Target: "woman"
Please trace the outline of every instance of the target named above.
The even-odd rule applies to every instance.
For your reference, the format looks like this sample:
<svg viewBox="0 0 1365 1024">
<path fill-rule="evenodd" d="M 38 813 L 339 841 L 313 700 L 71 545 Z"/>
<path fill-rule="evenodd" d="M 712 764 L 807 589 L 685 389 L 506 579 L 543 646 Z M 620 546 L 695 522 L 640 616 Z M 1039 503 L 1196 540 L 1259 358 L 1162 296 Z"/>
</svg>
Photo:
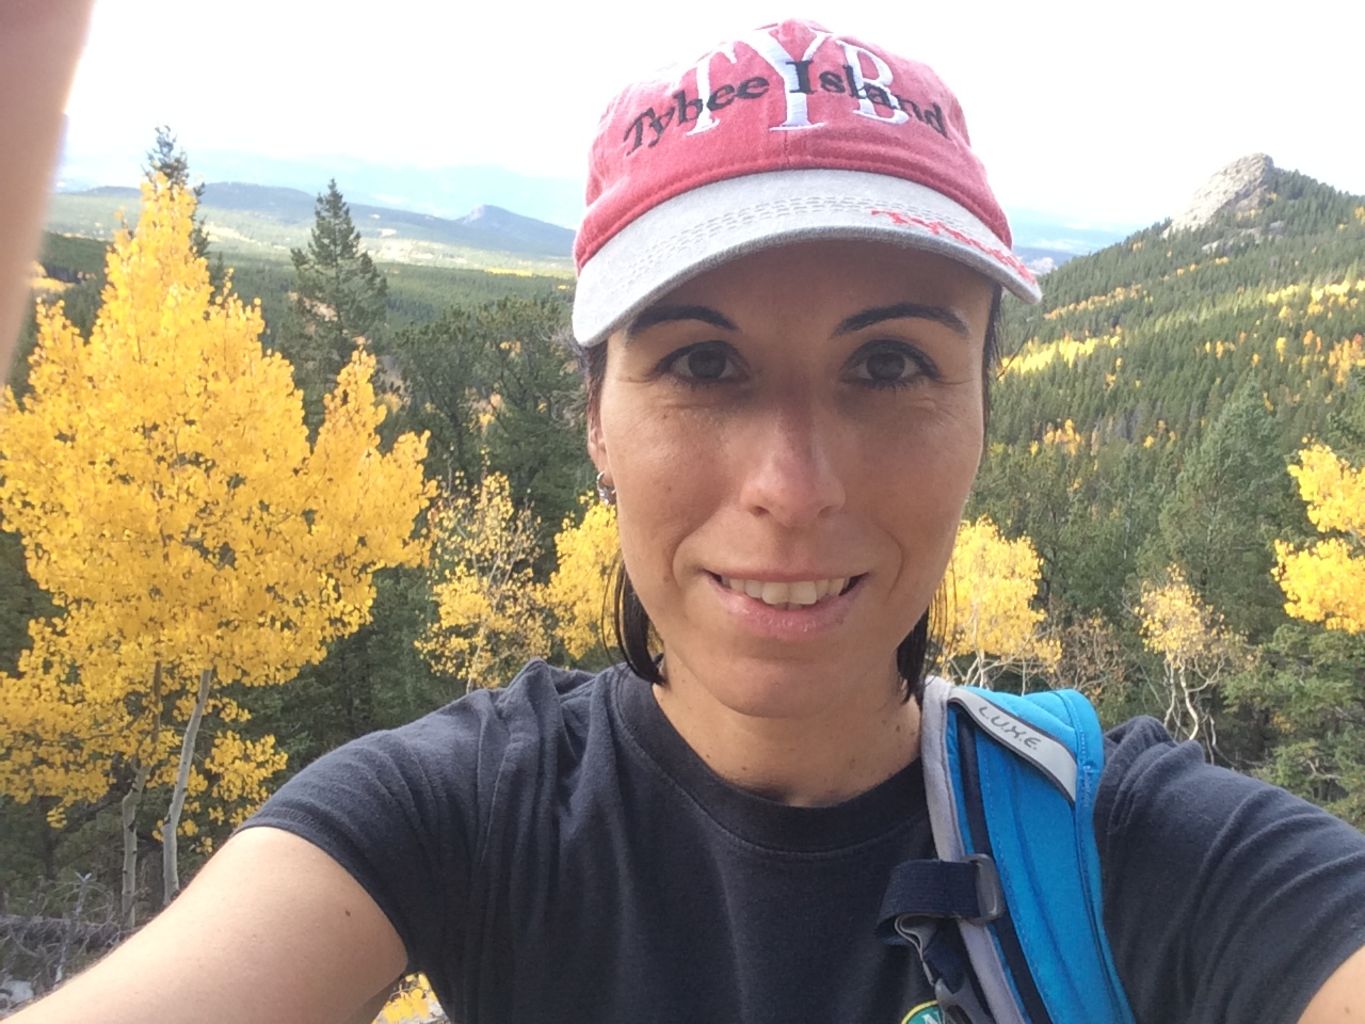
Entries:
<svg viewBox="0 0 1365 1024">
<path fill-rule="evenodd" d="M 1000 291 L 1036 301 L 1037 284 L 1009 252 L 1009 230 L 968 143 L 960 107 L 929 69 L 806 23 L 786 21 L 719 47 L 672 79 L 630 86 L 608 110 L 594 148 L 573 325 L 588 369 L 590 449 L 604 500 L 616 502 L 625 570 L 619 626 L 629 663 L 593 678 L 534 663 L 505 691 L 476 693 L 414 724 L 337 750 L 296 777 L 219 853 L 168 911 L 106 961 L 19 1021 L 106 1020 L 368 1020 L 405 967 L 425 970 L 454 1019 L 474 1021 L 935 1021 L 942 1017 L 909 949 L 882 945 L 873 929 L 889 870 L 903 859 L 933 855 L 917 752 L 928 616 L 982 450 Z M 1365 842 L 1356 831 L 1274 789 L 1211 767 L 1140 721 L 1114 733 L 1097 809 L 1107 925 L 1121 976 L 1139 1021 L 1349 1020 L 1365 1012 Z"/>
</svg>

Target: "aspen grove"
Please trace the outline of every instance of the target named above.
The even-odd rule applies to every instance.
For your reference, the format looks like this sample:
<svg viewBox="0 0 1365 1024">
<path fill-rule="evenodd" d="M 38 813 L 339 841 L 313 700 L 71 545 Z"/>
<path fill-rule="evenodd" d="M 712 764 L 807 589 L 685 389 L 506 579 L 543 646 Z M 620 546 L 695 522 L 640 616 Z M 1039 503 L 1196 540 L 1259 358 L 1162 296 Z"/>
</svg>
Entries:
<svg viewBox="0 0 1365 1024">
<path fill-rule="evenodd" d="M 325 401 L 325 419 L 311 447 L 289 363 L 261 347 L 262 316 L 225 287 L 214 295 L 206 262 L 192 250 L 194 195 L 160 176 L 144 185 L 137 232 L 120 231 L 109 253 L 102 307 L 87 339 L 67 321 L 59 304 L 41 309 L 26 395 L 5 392 L 0 417 L 0 518 L 22 538 L 28 571 L 59 612 L 30 622 L 30 643 L 14 676 L 0 676 L 0 793 L 20 801 L 44 800 L 54 827 L 71 808 L 117 795 L 122 802 L 124 927 L 133 925 L 136 806 L 152 794 L 166 806 L 162 822 L 164 900 L 178 889 L 177 835 L 195 836 L 198 820 L 235 823 L 257 805 L 286 761 L 271 735 L 245 738 L 242 688 L 285 684 L 304 664 L 322 659 L 328 643 L 368 621 L 377 569 L 420 562 L 423 548 L 412 532 L 433 491 L 423 478 L 426 437 L 405 433 L 383 453 L 376 430 L 386 414 L 370 383 L 375 360 L 358 348 Z"/>
</svg>

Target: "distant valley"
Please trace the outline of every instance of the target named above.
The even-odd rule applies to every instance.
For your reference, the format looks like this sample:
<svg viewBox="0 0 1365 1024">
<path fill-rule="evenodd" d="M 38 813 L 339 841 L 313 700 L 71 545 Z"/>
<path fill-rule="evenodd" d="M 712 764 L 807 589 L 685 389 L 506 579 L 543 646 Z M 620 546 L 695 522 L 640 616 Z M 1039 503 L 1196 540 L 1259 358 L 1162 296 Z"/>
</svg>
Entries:
<svg viewBox="0 0 1365 1024">
<path fill-rule="evenodd" d="M 453 219 L 388 207 L 352 203 L 351 215 L 368 251 L 380 262 L 520 273 L 570 275 L 573 231 L 493 206 L 478 206 L 462 217 Z M 314 196 L 300 190 L 243 183 L 219 182 L 206 184 L 199 208 L 213 247 L 226 254 L 241 254 L 287 260 L 290 248 L 305 246 L 314 223 Z M 138 190 L 124 187 L 99 187 L 77 192 L 58 193 L 52 201 L 47 228 L 55 233 L 102 239 L 110 239 L 119 222 L 120 211 L 133 223 L 137 216 Z"/>
</svg>

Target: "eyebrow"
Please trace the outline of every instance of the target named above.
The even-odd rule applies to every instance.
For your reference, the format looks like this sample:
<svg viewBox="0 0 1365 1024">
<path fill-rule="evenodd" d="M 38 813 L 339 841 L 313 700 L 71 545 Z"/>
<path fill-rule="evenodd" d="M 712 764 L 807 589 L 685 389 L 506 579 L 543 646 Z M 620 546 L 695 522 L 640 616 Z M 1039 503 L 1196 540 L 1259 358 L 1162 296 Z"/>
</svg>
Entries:
<svg viewBox="0 0 1365 1024">
<path fill-rule="evenodd" d="M 690 320 L 696 320 L 721 329 L 736 330 L 735 325 L 727 318 L 712 308 L 700 305 L 656 305 L 645 310 L 631 322 L 626 331 L 628 337 L 662 323 Z"/>
<path fill-rule="evenodd" d="M 959 315 L 949 308 L 908 302 L 867 309 L 842 321 L 835 330 L 835 334 L 849 334 L 887 320 L 907 318 L 926 319 L 946 326 L 961 336 L 970 337 L 971 329 Z M 632 321 L 626 330 L 627 338 L 662 323 L 695 320 L 724 330 L 737 330 L 735 324 L 716 310 L 702 305 L 656 305 L 645 310 Z"/>
<path fill-rule="evenodd" d="M 835 330 L 836 335 L 852 333 L 886 320 L 906 318 L 926 319 L 944 325 L 963 337 L 971 337 L 971 329 L 961 316 L 949 308 L 908 302 L 868 309 L 843 320 Z"/>
</svg>

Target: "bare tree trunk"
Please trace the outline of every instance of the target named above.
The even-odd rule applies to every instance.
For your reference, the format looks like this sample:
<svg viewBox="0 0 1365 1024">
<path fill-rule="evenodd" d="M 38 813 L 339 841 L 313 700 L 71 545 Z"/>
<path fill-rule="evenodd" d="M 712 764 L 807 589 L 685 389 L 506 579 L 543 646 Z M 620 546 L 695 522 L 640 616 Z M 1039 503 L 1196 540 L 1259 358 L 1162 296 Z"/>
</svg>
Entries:
<svg viewBox="0 0 1365 1024">
<path fill-rule="evenodd" d="M 168 814 L 162 829 L 163 849 L 163 906 L 168 905 L 178 892 L 180 886 L 178 872 L 178 828 L 184 806 L 197 737 L 211 687 L 213 669 L 202 669 L 195 705 L 183 736 L 178 771 Z"/>
<path fill-rule="evenodd" d="M 121 894 L 121 927 L 126 931 L 132 931 L 136 925 L 135 914 L 137 855 L 136 815 L 141 797 L 150 773 L 150 763 L 139 763 L 133 784 L 120 802 L 121 835 L 123 848 Z"/>
<path fill-rule="evenodd" d="M 1202 722 L 1202 717 L 1195 703 L 1194 690 L 1189 684 L 1185 675 L 1182 671 L 1181 683 L 1186 710 L 1190 718 L 1190 723 L 1189 739 L 1199 739 Z"/>
<path fill-rule="evenodd" d="M 47 826 L 46 815 L 49 809 L 58 803 L 54 798 L 40 798 L 32 803 L 32 808 L 41 827 L 38 834 L 41 838 L 42 852 L 43 878 L 50 883 L 57 879 L 56 855 L 57 835 L 55 830 Z"/>
<path fill-rule="evenodd" d="M 135 912 L 137 857 L 136 814 L 151 771 L 151 752 L 148 758 L 139 758 L 133 784 L 120 802 L 121 833 L 123 850 L 121 888 L 121 909 L 120 920 L 123 930 L 130 933 L 136 926 Z M 155 664 L 152 685 L 153 702 L 156 710 L 151 737 L 151 750 L 155 751 L 161 723 L 161 685 L 163 666 L 159 659 Z"/>
<path fill-rule="evenodd" d="M 1167 705 L 1163 715 L 1163 724 L 1168 732 L 1178 732 L 1177 719 L 1177 688 L 1178 684 L 1175 669 L 1167 657 L 1164 667 L 1164 675 L 1166 686 Z"/>
</svg>

